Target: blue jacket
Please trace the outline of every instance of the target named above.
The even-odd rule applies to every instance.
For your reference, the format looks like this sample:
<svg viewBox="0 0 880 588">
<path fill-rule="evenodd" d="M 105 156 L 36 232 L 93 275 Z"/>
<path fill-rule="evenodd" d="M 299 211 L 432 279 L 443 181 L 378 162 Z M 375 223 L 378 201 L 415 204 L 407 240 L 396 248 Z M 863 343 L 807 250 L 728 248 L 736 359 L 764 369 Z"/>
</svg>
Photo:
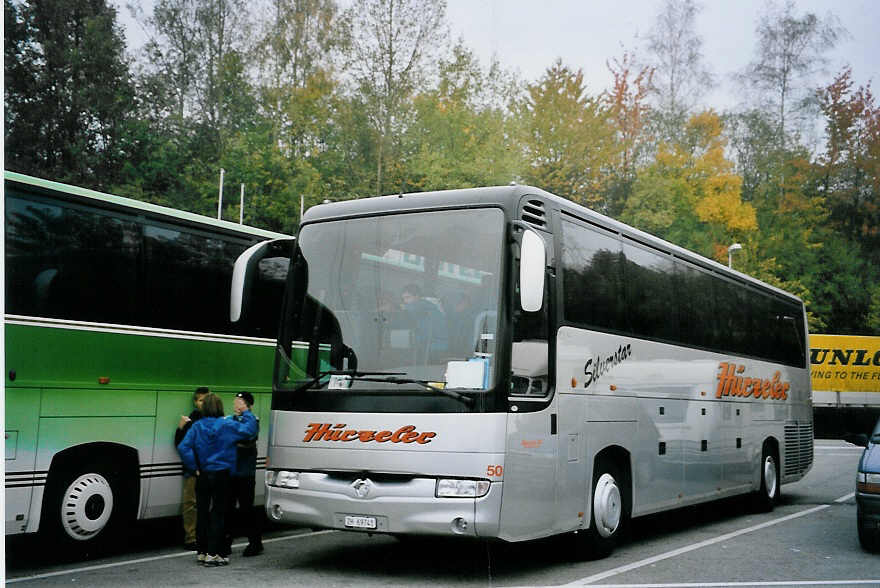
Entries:
<svg viewBox="0 0 880 588">
<path fill-rule="evenodd" d="M 215 471 L 232 470 L 236 467 L 236 442 L 250 438 L 257 434 L 257 420 L 250 411 L 245 411 L 238 420 L 204 416 L 193 424 L 178 447 L 185 470 Z"/>
<path fill-rule="evenodd" d="M 231 473 L 233 477 L 254 477 L 256 470 L 257 448 L 257 442 L 259 431 L 259 418 L 256 418 L 257 424 L 257 434 L 245 440 L 236 442 L 236 464 Z M 232 414 L 225 418 L 241 422 L 245 414 L 240 415 Z M 247 414 L 253 414 L 249 410 Z"/>
</svg>

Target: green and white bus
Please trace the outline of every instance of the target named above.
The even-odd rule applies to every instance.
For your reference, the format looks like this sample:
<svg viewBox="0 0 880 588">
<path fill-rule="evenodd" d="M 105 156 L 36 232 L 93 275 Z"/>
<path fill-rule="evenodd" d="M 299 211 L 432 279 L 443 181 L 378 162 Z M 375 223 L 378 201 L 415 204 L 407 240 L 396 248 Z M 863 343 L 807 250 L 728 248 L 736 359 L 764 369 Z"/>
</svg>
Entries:
<svg viewBox="0 0 880 588">
<path fill-rule="evenodd" d="M 15 173 L 5 172 L 5 506 L 7 535 L 41 531 L 77 547 L 91 547 L 131 520 L 179 515 L 183 469 L 172 439 L 181 414 L 190 414 L 194 389 L 206 385 L 231 408 L 233 394 L 244 389 L 255 395 L 255 412 L 268 424 L 272 363 L 282 285 L 269 278 L 254 285 L 241 321 L 229 322 L 229 294 L 234 260 L 252 244 L 283 235 Z M 259 442 L 257 500 L 262 501 L 267 434 Z"/>
</svg>

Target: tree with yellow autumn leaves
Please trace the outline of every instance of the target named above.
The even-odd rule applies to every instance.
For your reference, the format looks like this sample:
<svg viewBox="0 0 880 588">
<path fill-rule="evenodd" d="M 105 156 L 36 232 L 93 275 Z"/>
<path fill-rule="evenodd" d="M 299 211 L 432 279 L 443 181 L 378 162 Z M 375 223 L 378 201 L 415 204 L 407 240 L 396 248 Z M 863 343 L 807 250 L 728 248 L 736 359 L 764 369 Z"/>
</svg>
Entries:
<svg viewBox="0 0 880 588">
<path fill-rule="evenodd" d="M 641 171 L 621 216 L 622 220 L 674 242 L 699 251 L 720 261 L 726 259 L 727 246 L 732 242 L 745 240 L 748 234 L 758 229 L 755 207 L 741 200 L 742 177 L 735 173 L 734 164 L 725 157 L 726 142 L 721 119 L 714 111 L 709 110 L 692 116 L 687 123 L 681 143 L 660 143 L 654 162 Z"/>
</svg>

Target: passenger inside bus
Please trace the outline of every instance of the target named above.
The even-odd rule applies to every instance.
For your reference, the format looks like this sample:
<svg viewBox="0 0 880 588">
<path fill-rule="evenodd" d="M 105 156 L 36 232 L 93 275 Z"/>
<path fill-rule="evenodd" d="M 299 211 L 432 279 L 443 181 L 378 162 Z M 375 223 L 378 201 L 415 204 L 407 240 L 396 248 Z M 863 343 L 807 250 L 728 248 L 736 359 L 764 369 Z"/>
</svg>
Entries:
<svg viewBox="0 0 880 588">
<path fill-rule="evenodd" d="M 406 317 L 413 329 L 412 343 L 415 354 L 416 363 L 426 363 L 429 357 L 435 354 L 448 351 L 449 341 L 446 320 L 442 312 L 437 305 L 423 297 L 421 289 L 418 285 L 410 283 L 404 288 L 401 295 L 403 311 L 406 313 Z"/>
</svg>

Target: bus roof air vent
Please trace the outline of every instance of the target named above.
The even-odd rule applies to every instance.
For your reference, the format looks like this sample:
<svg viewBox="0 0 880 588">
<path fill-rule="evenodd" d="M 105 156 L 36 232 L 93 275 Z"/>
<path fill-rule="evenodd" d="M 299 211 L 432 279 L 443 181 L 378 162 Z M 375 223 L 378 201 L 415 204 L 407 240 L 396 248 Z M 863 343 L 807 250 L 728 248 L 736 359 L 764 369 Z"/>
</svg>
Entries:
<svg viewBox="0 0 880 588">
<path fill-rule="evenodd" d="M 527 200 L 522 206 L 521 218 L 525 222 L 539 228 L 545 228 L 547 224 L 545 216 L 545 206 L 543 202 L 539 200 Z"/>
</svg>

